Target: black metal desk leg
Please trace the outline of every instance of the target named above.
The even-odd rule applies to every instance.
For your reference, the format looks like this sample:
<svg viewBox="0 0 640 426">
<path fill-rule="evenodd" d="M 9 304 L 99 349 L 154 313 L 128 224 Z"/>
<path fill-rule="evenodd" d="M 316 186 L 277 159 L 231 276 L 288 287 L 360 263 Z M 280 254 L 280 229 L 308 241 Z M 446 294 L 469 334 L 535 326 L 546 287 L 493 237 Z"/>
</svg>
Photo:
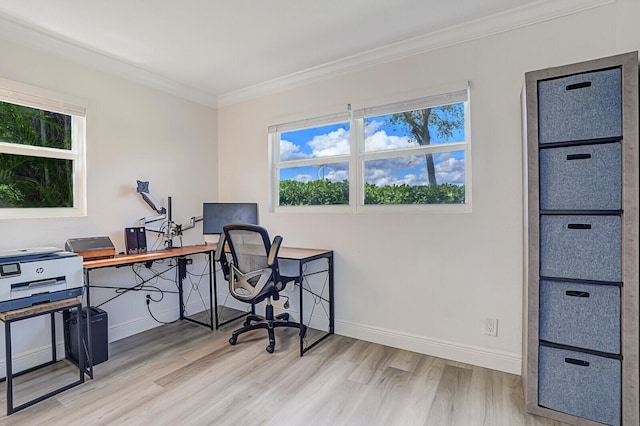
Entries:
<svg viewBox="0 0 640 426">
<path fill-rule="evenodd" d="M 82 310 L 82 303 L 76 307 L 78 318 L 77 336 L 78 352 L 78 364 L 80 375 L 79 382 L 84 384 L 85 367 L 84 362 L 85 358 L 84 353 L 82 346 L 83 341 L 82 332 L 82 325 L 83 321 Z M 90 324 L 90 314 L 88 314 L 87 321 L 84 325 L 88 335 L 89 334 Z M 64 355 L 68 358 L 69 354 Z"/>
<path fill-rule="evenodd" d="M 303 290 L 304 285 L 303 268 L 303 262 L 299 261 L 298 264 L 299 268 L 298 275 L 300 281 L 299 290 L 299 303 L 300 319 L 300 323 L 301 331 L 304 326 L 303 296 L 304 288 Z M 302 357 L 304 353 L 304 337 L 301 332 L 299 338 L 299 342 L 300 356 Z"/>
<path fill-rule="evenodd" d="M 334 334 L 335 311 L 334 310 L 334 276 L 333 253 L 327 258 L 328 263 L 329 283 L 329 296 L 330 322 L 329 326 L 330 330 L 329 329 L 330 334 Z"/>
<path fill-rule="evenodd" d="M 51 333 L 52 357 L 52 362 L 56 362 L 57 360 L 56 335 L 55 337 L 55 321 L 54 312 L 51 312 L 50 317 Z"/>
<path fill-rule="evenodd" d="M 85 268 L 85 289 L 87 304 L 87 314 L 86 323 L 87 349 L 88 359 L 87 372 L 90 378 L 93 379 L 93 351 L 91 327 L 90 328 L 91 320 L 91 312 L 90 289 L 90 270 Z M 82 313 L 83 315 L 82 308 L 78 312 L 78 328 L 81 329 Z M 83 346 L 81 337 L 78 348 L 79 358 L 84 356 L 82 352 Z"/>
<path fill-rule="evenodd" d="M 209 264 L 209 293 L 210 299 L 209 297 L 210 303 L 210 319 L 211 329 L 214 330 L 214 314 L 213 309 L 214 311 L 213 298 L 213 280 L 212 276 L 213 272 L 213 254 L 210 250 L 207 255 L 208 260 Z M 217 329 L 217 325 L 215 328 Z"/>
<path fill-rule="evenodd" d="M 217 274 L 214 273 L 213 278 L 213 304 L 215 312 L 214 311 L 215 324 L 215 328 L 216 330 L 220 327 L 219 321 L 218 310 L 217 289 Z M 210 270 L 210 275 L 211 273 L 211 268 Z M 211 275 L 210 278 L 211 280 Z"/>
<path fill-rule="evenodd" d="M 184 302 L 184 297 L 183 282 L 186 275 L 186 258 L 182 257 L 176 259 L 178 263 L 178 281 L 179 303 L 179 317 L 181 321 L 185 318 L 184 313 L 185 309 Z"/>
<path fill-rule="evenodd" d="M 7 410 L 7 415 L 8 415 L 13 413 L 13 385 L 12 380 L 13 376 L 12 367 L 12 359 L 11 336 L 11 321 L 5 321 L 5 352 L 6 374 L 6 388 Z"/>
</svg>

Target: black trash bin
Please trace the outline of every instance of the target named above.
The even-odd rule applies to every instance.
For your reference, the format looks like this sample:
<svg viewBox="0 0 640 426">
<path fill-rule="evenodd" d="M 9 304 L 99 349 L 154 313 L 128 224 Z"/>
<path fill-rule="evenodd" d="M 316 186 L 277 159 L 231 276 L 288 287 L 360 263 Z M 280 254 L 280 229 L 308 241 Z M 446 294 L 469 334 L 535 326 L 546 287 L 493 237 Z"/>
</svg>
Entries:
<svg viewBox="0 0 640 426">
<path fill-rule="evenodd" d="M 88 350 L 86 324 L 87 314 L 87 308 L 83 308 L 82 313 L 84 321 L 81 332 L 82 340 L 82 350 L 80 351 L 75 337 L 78 330 L 78 324 L 77 311 L 65 311 L 63 315 L 64 323 L 64 332 L 65 350 L 69 358 L 77 363 L 79 359 L 79 353 L 85 353 L 85 365 L 88 365 Z M 93 355 L 93 366 L 108 360 L 108 317 L 106 312 L 96 307 L 90 307 L 91 311 L 91 331 Z"/>
</svg>

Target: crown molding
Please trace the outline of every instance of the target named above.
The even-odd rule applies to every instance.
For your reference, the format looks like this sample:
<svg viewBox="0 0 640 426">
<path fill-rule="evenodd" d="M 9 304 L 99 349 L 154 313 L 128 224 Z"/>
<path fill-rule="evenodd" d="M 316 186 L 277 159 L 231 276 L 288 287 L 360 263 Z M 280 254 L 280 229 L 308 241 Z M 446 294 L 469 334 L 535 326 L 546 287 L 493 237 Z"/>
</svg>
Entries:
<svg viewBox="0 0 640 426">
<path fill-rule="evenodd" d="M 19 20 L 0 14 L 0 38 L 31 47 L 131 81 L 152 88 L 213 108 L 221 107 L 280 92 L 339 75 L 454 45 L 573 14 L 614 3 L 618 0 L 542 0 L 484 18 L 464 23 L 445 29 L 384 46 L 234 91 L 216 96 L 156 74 L 102 52 L 58 36 Z"/>
<path fill-rule="evenodd" d="M 335 76 L 394 61 L 427 52 L 532 25 L 581 12 L 613 3 L 618 0 L 542 0 L 487 17 L 467 22 L 448 28 L 384 46 L 294 73 L 218 96 L 218 106 L 222 107 L 306 85 L 312 82 L 330 78 Z"/>
<path fill-rule="evenodd" d="M 210 107 L 217 108 L 217 97 L 185 85 L 116 58 L 108 54 L 58 36 L 12 17 L 0 14 L 0 38 L 52 54 L 124 79 Z"/>
</svg>

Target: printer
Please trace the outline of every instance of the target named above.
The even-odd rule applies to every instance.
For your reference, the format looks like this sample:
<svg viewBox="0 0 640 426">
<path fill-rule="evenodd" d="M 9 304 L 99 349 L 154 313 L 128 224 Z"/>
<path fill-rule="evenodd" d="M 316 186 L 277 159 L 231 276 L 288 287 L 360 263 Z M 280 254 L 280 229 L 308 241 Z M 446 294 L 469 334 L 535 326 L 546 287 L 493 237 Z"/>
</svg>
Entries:
<svg viewBox="0 0 640 426">
<path fill-rule="evenodd" d="M 51 247 L 34 248 L 0 251 L 0 312 L 28 307 L 39 304 L 61 300 L 82 295 L 83 289 L 83 258 L 78 254 Z"/>
</svg>

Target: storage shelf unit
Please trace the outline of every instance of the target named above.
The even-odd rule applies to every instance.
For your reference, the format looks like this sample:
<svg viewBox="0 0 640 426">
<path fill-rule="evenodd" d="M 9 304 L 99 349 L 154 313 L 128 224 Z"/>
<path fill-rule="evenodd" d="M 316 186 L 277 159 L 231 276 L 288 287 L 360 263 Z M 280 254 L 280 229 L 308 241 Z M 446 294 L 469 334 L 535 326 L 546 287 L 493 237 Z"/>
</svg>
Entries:
<svg viewBox="0 0 640 426">
<path fill-rule="evenodd" d="M 638 52 L 634 52 L 611 57 L 527 73 L 525 77 L 524 107 L 526 114 L 525 132 L 526 198 L 525 251 L 526 313 L 523 358 L 523 375 L 525 382 L 525 398 L 528 412 L 576 425 L 604 424 L 619 425 L 636 425 L 640 423 L 639 356 L 639 225 Z"/>
</svg>

